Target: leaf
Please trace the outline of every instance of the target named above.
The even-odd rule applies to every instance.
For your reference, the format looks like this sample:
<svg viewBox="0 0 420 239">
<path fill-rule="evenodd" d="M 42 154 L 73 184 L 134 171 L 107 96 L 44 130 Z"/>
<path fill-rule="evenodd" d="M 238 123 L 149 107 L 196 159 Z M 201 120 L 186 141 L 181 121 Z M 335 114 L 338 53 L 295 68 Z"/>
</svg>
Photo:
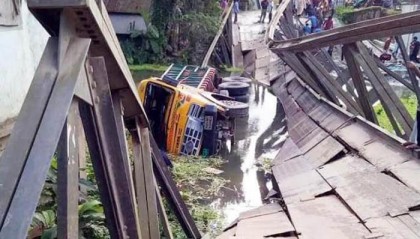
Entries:
<svg viewBox="0 0 420 239">
<path fill-rule="evenodd" d="M 43 211 L 41 212 L 43 217 L 44 217 L 45 227 L 50 227 L 54 225 L 55 225 L 56 217 L 56 213 L 52 210 L 46 210 L 48 211 Z"/>
<path fill-rule="evenodd" d="M 148 35 L 152 38 L 159 38 L 160 35 L 158 30 L 154 25 L 150 24 L 149 25 L 147 31 Z"/>
<path fill-rule="evenodd" d="M 41 237 L 41 239 L 53 239 L 57 238 L 57 226 L 55 226 L 53 227 L 48 229 L 44 231 Z"/>
<path fill-rule="evenodd" d="M 161 52 L 161 49 L 159 45 L 156 41 L 150 41 L 150 45 L 153 52 L 153 53 L 157 54 Z"/>
<path fill-rule="evenodd" d="M 97 200 L 89 200 L 79 206 L 79 215 L 80 217 L 84 216 L 88 216 L 88 214 L 97 213 L 103 213 L 103 208 L 101 203 Z"/>
</svg>

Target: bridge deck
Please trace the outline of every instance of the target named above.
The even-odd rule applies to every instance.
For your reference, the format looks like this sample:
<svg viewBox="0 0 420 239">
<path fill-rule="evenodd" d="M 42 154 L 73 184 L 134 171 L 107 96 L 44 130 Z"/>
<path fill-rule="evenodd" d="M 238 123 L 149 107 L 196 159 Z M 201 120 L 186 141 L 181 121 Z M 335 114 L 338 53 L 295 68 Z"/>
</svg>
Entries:
<svg viewBox="0 0 420 239">
<path fill-rule="evenodd" d="M 277 186 L 279 203 L 275 203 L 253 210 L 258 212 L 251 218 L 241 216 L 219 238 L 261 238 L 265 237 L 288 238 L 420 238 L 420 187 L 418 151 L 406 150 L 401 144 L 406 141 L 388 133 L 375 124 L 366 120 L 359 108 L 365 100 L 371 107 L 371 102 L 362 96 L 366 76 L 380 96 L 389 96 L 392 100 L 381 98 L 382 105 L 395 107 L 391 115 L 403 110 L 398 103 L 398 99 L 379 71 L 372 56 L 366 53 L 365 47 L 360 41 L 418 30 L 417 13 L 403 14 L 398 16 L 372 20 L 367 23 L 348 26 L 301 38 L 294 38 L 293 34 L 285 33 L 283 27 L 290 33 L 293 28 L 291 23 L 286 21 L 287 15 L 281 11 L 280 30 L 289 40 L 272 42 L 272 51 L 277 53 L 289 66 L 272 67 L 272 60 L 260 67 L 255 67 L 267 56 L 262 53 L 267 49 L 261 33 L 254 29 L 262 28 L 262 24 L 255 23 L 258 12 L 243 13 L 245 19 L 239 22 L 242 50 L 250 51 L 244 55 L 245 66 L 254 63 L 255 77 L 259 81 L 264 81 L 271 72 L 277 71 L 284 76 L 272 81 L 272 89 L 281 102 L 285 110 L 289 136 L 273 162 L 272 172 Z M 357 90 L 357 96 L 334 85 L 342 76 L 337 69 L 335 63 L 330 60 L 324 61 L 311 51 L 320 47 L 344 43 L 359 50 L 346 53 L 346 61 L 351 62 L 352 57 L 356 57 L 357 67 L 347 69 L 351 74 L 351 80 Z M 335 97 L 348 99 L 345 104 L 349 110 L 354 104 L 354 115 L 342 107 Z M 266 209 L 277 205 L 281 205 L 281 209 L 272 211 Z M 264 77 L 257 73 L 262 68 L 265 72 Z M 337 71 L 338 78 L 331 75 L 331 71 Z M 411 122 L 408 128 L 403 130 L 410 133 Z M 407 21 L 407 25 L 400 25 L 403 21 Z M 276 231 L 271 230 L 273 224 Z M 331 90 L 337 93 L 327 93 Z"/>
</svg>

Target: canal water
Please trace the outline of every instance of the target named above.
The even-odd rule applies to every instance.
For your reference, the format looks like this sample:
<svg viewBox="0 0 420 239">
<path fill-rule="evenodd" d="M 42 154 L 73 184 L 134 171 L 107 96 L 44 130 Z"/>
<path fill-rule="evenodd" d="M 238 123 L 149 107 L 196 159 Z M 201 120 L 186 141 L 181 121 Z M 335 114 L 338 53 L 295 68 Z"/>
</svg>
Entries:
<svg viewBox="0 0 420 239">
<path fill-rule="evenodd" d="M 281 104 L 275 96 L 267 88 L 254 83 L 250 85 L 249 117 L 236 119 L 235 143 L 232 148 L 223 149 L 220 155 L 226 163 L 220 169 L 224 171 L 220 176 L 229 181 L 222 190 L 222 196 L 212 202 L 212 206 L 223 214 L 225 226 L 237 218 L 240 212 L 250 210 L 263 204 L 263 200 L 271 186 L 267 178 L 264 173 L 256 164 L 264 159 L 273 159 L 279 150 L 287 135 L 285 114 Z M 136 83 L 151 76 L 161 76 L 161 72 L 143 72 L 133 73 Z M 228 75 L 222 71 L 222 75 Z"/>
<path fill-rule="evenodd" d="M 230 181 L 222 190 L 223 196 L 213 202 L 213 206 L 223 213 L 225 226 L 238 217 L 239 213 L 262 205 L 262 200 L 266 195 L 271 186 L 264 173 L 256 164 L 263 159 L 273 159 L 285 140 L 287 134 L 284 110 L 276 97 L 270 93 L 268 89 L 260 85 L 254 84 L 250 87 L 249 117 L 236 120 L 235 145 L 230 149 L 225 149 L 220 156 L 227 162 L 220 169 L 224 171 L 221 176 Z"/>
</svg>

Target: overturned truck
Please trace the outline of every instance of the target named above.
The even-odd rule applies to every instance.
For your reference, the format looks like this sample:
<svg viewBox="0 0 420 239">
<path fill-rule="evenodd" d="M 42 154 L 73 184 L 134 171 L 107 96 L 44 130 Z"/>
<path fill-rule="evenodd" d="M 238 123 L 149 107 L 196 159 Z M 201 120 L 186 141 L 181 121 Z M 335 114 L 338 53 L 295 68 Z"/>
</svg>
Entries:
<svg viewBox="0 0 420 239">
<path fill-rule="evenodd" d="M 230 97 L 225 95 L 218 94 L 218 86 L 221 81 L 217 74 L 217 70 L 210 67 L 185 66 L 172 64 L 160 78 L 150 78 L 142 81 L 138 88 L 139 94 L 144 106 L 146 112 L 150 118 L 151 129 L 154 136 L 161 149 L 172 154 L 190 155 L 197 156 L 199 155 L 206 156 L 217 154 L 222 147 L 227 142 L 233 144 L 234 140 L 235 118 L 240 117 L 246 117 L 248 114 L 248 105 L 237 101 Z"/>
</svg>

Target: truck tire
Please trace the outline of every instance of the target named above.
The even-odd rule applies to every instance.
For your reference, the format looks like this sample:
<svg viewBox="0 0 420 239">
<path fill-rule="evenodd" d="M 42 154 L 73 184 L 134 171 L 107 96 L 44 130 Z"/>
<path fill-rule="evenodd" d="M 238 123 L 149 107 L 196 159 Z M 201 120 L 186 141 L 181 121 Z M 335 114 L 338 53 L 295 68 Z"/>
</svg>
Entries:
<svg viewBox="0 0 420 239">
<path fill-rule="evenodd" d="M 240 82 L 249 84 L 252 83 L 252 80 L 248 78 L 244 77 L 236 76 L 232 76 L 230 77 L 226 77 L 222 78 L 222 82 Z"/>
<path fill-rule="evenodd" d="M 235 101 L 237 101 L 245 103 L 249 102 L 250 96 L 249 94 L 245 94 L 247 95 L 234 96 Z"/>
<path fill-rule="evenodd" d="M 249 114 L 249 108 L 248 104 L 232 100 L 221 100 L 220 102 L 228 109 L 227 116 L 232 117 L 247 117 Z"/>
<path fill-rule="evenodd" d="M 234 97 L 235 96 L 244 95 L 248 94 L 250 85 L 245 83 L 239 82 L 226 82 L 219 85 L 219 90 L 228 90 L 230 96 Z"/>
</svg>

